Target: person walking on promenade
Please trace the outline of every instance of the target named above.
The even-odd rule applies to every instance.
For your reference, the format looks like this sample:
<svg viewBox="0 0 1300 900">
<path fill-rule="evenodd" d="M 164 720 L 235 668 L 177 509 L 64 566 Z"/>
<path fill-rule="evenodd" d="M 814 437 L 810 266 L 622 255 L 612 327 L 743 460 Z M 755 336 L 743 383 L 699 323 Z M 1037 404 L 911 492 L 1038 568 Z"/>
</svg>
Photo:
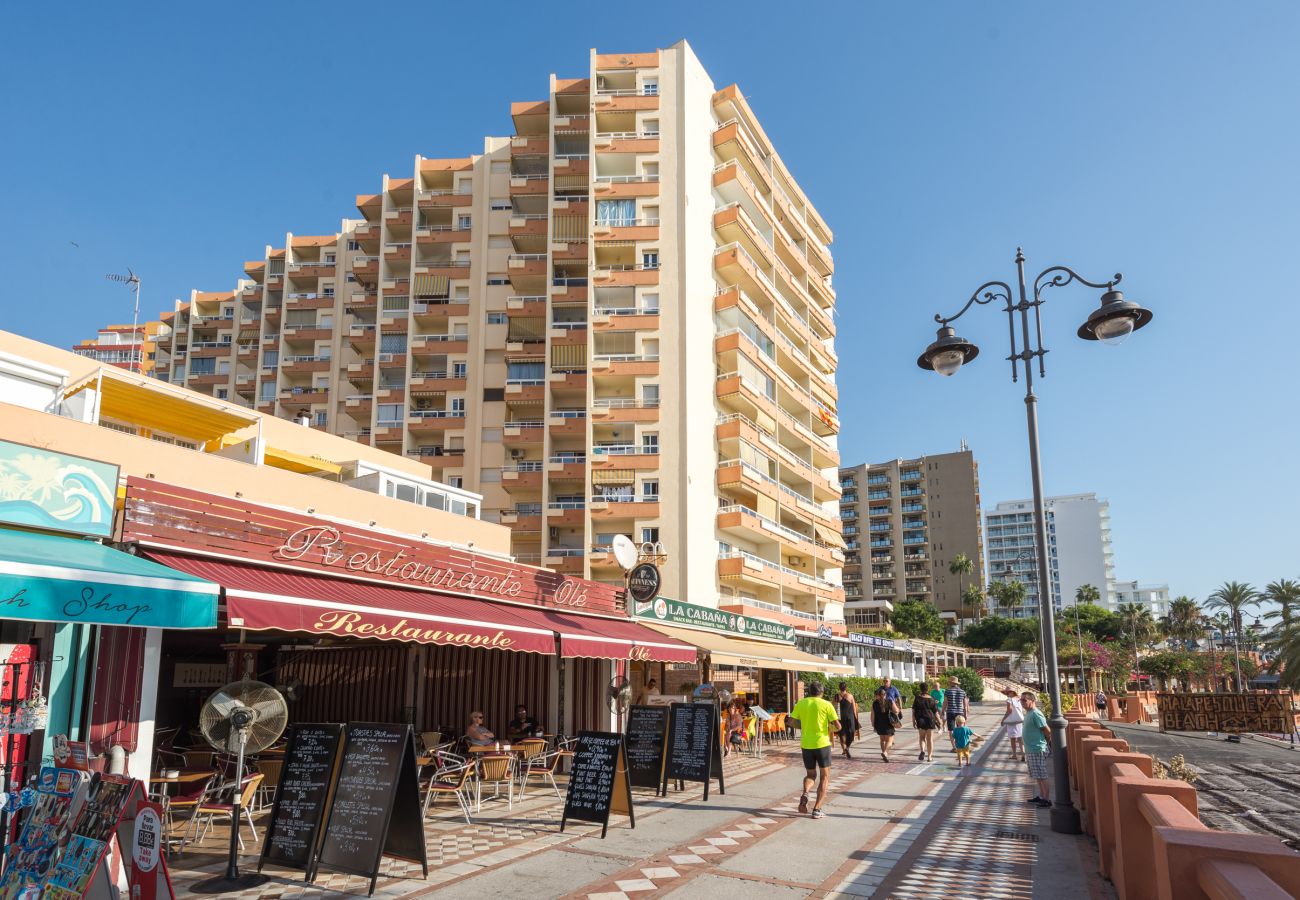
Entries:
<svg viewBox="0 0 1300 900">
<path fill-rule="evenodd" d="M 971 744 L 974 738 L 974 731 L 966 726 L 966 718 L 960 715 L 954 719 L 954 726 L 951 730 L 952 739 L 957 756 L 957 763 L 959 770 L 969 767 L 971 763 Z"/>
<path fill-rule="evenodd" d="M 824 687 L 820 681 L 814 681 L 807 685 L 807 696 L 796 703 L 789 717 L 799 724 L 801 732 L 801 748 L 805 772 L 799 804 L 799 813 L 808 813 L 808 793 L 816 782 L 816 800 L 810 816 L 815 819 L 823 818 L 825 814 L 822 809 L 826 799 L 832 755 L 832 736 L 840 727 L 835 706 L 823 698 Z"/>
<path fill-rule="evenodd" d="M 1108 700 L 1107 696 L 1103 690 L 1099 689 L 1095 697 L 1095 706 L 1097 711 L 1097 715 L 1099 719 L 1106 713 L 1108 705 Z"/>
<path fill-rule="evenodd" d="M 1006 697 L 1006 709 L 1001 722 L 1005 727 L 1010 744 L 1013 762 L 1019 756 L 1020 761 L 1025 761 L 1022 734 L 1023 723 L 1025 719 L 1024 709 L 1016 692 L 1013 688 L 1005 688 L 1004 693 Z"/>
<path fill-rule="evenodd" d="M 844 757 L 851 758 L 851 746 L 859 730 L 858 708 L 856 698 L 849 690 L 846 682 L 840 681 L 835 703 L 838 707 L 840 727 L 838 735 Z"/>
<path fill-rule="evenodd" d="M 930 681 L 928 686 L 930 695 L 935 701 L 936 707 L 940 712 L 940 716 L 938 720 L 938 730 L 943 731 L 943 717 L 942 713 L 945 696 L 945 692 L 940 687 L 938 681 Z"/>
<path fill-rule="evenodd" d="M 965 718 L 969 718 L 969 707 L 967 693 L 961 688 L 959 679 L 955 676 L 949 676 L 949 686 L 946 691 L 943 705 L 946 722 L 951 742 L 951 732 L 954 726 L 956 717 L 961 716 Z M 956 749 L 955 743 L 952 749 Z"/>
<path fill-rule="evenodd" d="M 884 686 L 877 688 L 874 696 L 871 712 L 872 726 L 880 741 L 882 761 L 889 762 L 889 752 L 893 745 L 896 723 L 901 718 L 898 708 L 889 699 Z"/>
<path fill-rule="evenodd" d="M 1043 712 L 1036 708 L 1037 696 L 1032 692 L 1026 691 L 1021 694 L 1021 703 L 1025 713 L 1023 741 L 1029 777 L 1036 782 L 1037 794 L 1026 802 L 1043 807 L 1051 807 L 1050 769 L 1051 753 L 1051 735 Z"/>
<path fill-rule="evenodd" d="M 912 706 L 912 724 L 918 730 L 919 746 L 918 761 L 932 761 L 934 732 L 938 729 L 940 714 L 935 698 L 925 691 L 926 685 L 922 682 L 918 687 Z"/>
</svg>

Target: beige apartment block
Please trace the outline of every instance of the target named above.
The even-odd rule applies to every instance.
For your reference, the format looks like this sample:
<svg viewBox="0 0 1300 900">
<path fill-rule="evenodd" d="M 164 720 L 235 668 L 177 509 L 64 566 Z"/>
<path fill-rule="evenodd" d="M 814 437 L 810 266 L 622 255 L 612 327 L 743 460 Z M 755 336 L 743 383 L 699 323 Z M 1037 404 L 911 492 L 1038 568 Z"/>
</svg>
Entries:
<svg viewBox="0 0 1300 900">
<path fill-rule="evenodd" d="M 513 528 L 513 552 L 522 560 L 613 583 L 623 576 L 609 549 L 615 534 L 665 547 L 664 596 L 843 632 L 842 539 L 840 534 L 831 233 L 783 163 L 738 87 L 717 88 L 685 41 L 666 50 L 626 54 L 591 53 L 582 78 L 552 78 L 545 98 L 510 104 L 514 134 L 484 139 L 482 154 L 444 159 L 416 157 L 409 175 L 385 176 L 335 235 L 286 238 L 249 263 L 235 291 L 195 294 L 167 317 L 173 338 L 161 346 L 159 376 L 425 462 L 441 480 L 484 495 L 484 514 Z"/>
<path fill-rule="evenodd" d="M 840 469 L 841 516 L 848 549 L 843 581 L 847 595 L 846 618 L 850 628 L 884 628 L 895 604 L 903 600 L 924 600 L 934 604 L 946 620 L 962 618 L 961 590 L 972 584 L 985 585 L 983 542 L 981 523 L 978 465 L 969 449 L 956 452 Z M 949 573 L 950 562 L 961 553 L 973 562 L 972 572 L 961 576 Z"/>
<path fill-rule="evenodd" d="M 71 348 L 74 353 L 101 363 L 146 375 L 153 375 L 158 342 L 167 332 L 167 327 L 160 321 L 150 321 L 134 325 L 120 324 L 107 325 L 100 328 L 95 338 L 78 343 Z"/>
</svg>

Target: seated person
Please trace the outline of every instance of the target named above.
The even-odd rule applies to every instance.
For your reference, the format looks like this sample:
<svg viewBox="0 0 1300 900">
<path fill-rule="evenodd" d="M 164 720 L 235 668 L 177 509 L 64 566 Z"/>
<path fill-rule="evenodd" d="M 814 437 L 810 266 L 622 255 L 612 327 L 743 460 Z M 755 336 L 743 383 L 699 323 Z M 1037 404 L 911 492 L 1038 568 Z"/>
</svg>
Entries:
<svg viewBox="0 0 1300 900">
<path fill-rule="evenodd" d="M 496 743 L 496 736 L 484 725 L 485 714 L 479 710 L 470 714 L 470 722 L 466 730 L 466 738 L 470 746 L 487 746 Z"/>
<path fill-rule="evenodd" d="M 539 735 L 543 732 L 543 728 L 537 720 L 528 714 L 526 705 L 521 703 L 515 707 L 515 716 L 508 724 L 508 732 L 511 740 L 515 741 L 533 737 Z"/>
</svg>

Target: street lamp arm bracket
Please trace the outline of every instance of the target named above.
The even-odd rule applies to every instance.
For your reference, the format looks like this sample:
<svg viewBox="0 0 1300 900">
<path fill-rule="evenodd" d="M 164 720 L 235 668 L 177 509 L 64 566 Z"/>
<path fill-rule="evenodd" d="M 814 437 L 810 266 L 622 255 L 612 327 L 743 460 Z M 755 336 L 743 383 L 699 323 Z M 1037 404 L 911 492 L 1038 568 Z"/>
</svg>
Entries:
<svg viewBox="0 0 1300 900">
<path fill-rule="evenodd" d="M 1009 312 L 1012 302 L 1012 288 L 1004 282 L 998 281 L 991 281 L 979 286 L 960 311 L 950 317 L 944 317 L 936 313 L 933 320 L 945 326 L 961 317 L 973 305 L 985 305 L 997 299 L 1005 300 Z"/>
<path fill-rule="evenodd" d="M 1122 281 L 1122 273 L 1116 273 L 1110 281 L 1103 283 L 1096 283 L 1084 278 L 1068 267 L 1058 265 L 1046 269 L 1038 275 L 1034 282 L 1034 292 L 1035 302 L 1041 302 L 1040 295 L 1044 288 L 1054 286 L 1064 286 L 1076 281 L 1093 288 L 1109 290 Z"/>
</svg>

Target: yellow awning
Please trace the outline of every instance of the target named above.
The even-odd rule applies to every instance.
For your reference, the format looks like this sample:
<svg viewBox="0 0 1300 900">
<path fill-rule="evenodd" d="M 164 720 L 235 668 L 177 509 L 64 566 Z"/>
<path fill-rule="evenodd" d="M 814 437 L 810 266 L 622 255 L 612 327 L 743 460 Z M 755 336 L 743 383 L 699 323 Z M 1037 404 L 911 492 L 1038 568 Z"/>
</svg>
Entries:
<svg viewBox="0 0 1300 900">
<path fill-rule="evenodd" d="M 338 464 L 325 460 L 306 456 L 289 451 L 271 447 L 266 447 L 263 454 L 265 464 L 287 470 L 307 474 L 313 474 L 322 473 L 336 475 L 341 473 L 342 467 Z"/>
<path fill-rule="evenodd" d="M 258 422 L 257 415 L 241 412 L 181 388 L 171 388 L 156 379 L 141 378 L 110 368 L 103 368 L 95 375 L 71 388 L 65 396 L 71 396 L 85 389 L 100 388 L 99 417 L 205 445 Z"/>
<path fill-rule="evenodd" d="M 635 470 L 629 469 L 597 469 L 592 471 L 593 483 L 599 485 L 629 485 L 635 483 Z"/>
<path fill-rule="evenodd" d="M 539 316 L 535 317 L 513 316 L 509 318 L 507 340 L 511 342 L 527 342 L 544 340 L 546 335 L 546 318 Z"/>
<path fill-rule="evenodd" d="M 825 543 L 833 547 L 841 549 L 845 549 L 846 545 L 841 535 L 832 529 L 814 522 L 814 528 L 818 537 Z"/>
<path fill-rule="evenodd" d="M 449 281 L 448 276 L 440 275 L 416 274 L 414 284 L 414 298 L 438 298 L 447 297 L 449 292 L 448 285 Z"/>
<path fill-rule="evenodd" d="M 580 367 L 585 368 L 587 360 L 586 353 L 586 347 L 582 345 L 572 345 L 559 344 L 551 346 L 551 362 L 553 367 L 562 367 L 567 368 Z"/>
<path fill-rule="evenodd" d="M 586 239 L 587 234 L 587 217 L 573 216 L 555 216 L 553 226 L 553 240 L 558 241 L 565 241 Z"/>
<path fill-rule="evenodd" d="M 853 667 L 837 663 L 801 651 L 790 645 L 733 638 L 712 632 L 666 626 L 642 621 L 648 626 L 672 638 L 692 645 L 708 653 L 712 664 L 801 672 L 810 671 L 832 674 L 853 674 Z"/>
</svg>

